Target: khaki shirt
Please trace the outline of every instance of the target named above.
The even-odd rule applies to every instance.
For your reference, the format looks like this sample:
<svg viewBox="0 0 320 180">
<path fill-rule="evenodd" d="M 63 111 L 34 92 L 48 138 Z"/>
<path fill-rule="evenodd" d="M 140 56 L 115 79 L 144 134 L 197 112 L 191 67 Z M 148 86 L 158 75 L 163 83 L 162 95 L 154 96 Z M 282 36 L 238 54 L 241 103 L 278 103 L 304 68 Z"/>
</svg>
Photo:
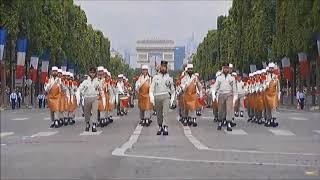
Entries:
<svg viewBox="0 0 320 180">
<path fill-rule="evenodd" d="M 92 79 L 89 77 L 81 83 L 79 87 L 79 91 L 80 91 L 83 97 L 94 97 L 99 95 L 99 93 L 103 94 L 103 90 L 99 80 L 96 78 Z"/>
<path fill-rule="evenodd" d="M 232 74 L 227 74 L 226 76 L 223 74 L 221 74 L 221 75 L 217 77 L 216 82 L 213 86 L 212 89 L 213 92 L 217 92 L 219 94 L 226 94 L 231 93 L 235 96 L 237 96 L 237 90 L 236 85 L 235 78 L 230 75 Z"/>
</svg>

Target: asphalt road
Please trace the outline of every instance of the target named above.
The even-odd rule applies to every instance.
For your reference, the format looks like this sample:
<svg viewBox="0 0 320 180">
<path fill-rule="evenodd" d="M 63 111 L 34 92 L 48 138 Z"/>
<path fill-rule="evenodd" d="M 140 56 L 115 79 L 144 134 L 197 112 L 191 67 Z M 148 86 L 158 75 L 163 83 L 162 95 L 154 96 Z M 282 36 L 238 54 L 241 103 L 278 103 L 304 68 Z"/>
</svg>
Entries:
<svg viewBox="0 0 320 180">
<path fill-rule="evenodd" d="M 198 127 L 183 127 L 177 120 L 177 115 L 175 111 L 169 113 L 169 136 L 156 136 L 157 126 L 155 116 L 150 127 L 142 127 L 138 125 L 138 109 L 132 108 L 127 116 L 121 117 L 115 117 L 114 123 L 106 127 L 98 129 L 98 133 L 84 133 L 85 122 L 78 111 L 76 125 L 53 129 L 49 128 L 50 124 L 48 110 L 31 109 L 31 110 L 1 111 L 1 179 L 132 179 L 282 179 L 320 179 L 320 113 L 309 112 L 280 109 L 276 114 L 280 122 L 279 128 L 268 128 L 257 124 L 247 123 L 245 119 L 240 118 L 236 119 L 237 125 L 232 132 L 223 131 L 217 131 L 210 109 L 206 109 L 202 116 L 198 118 Z"/>
</svg>

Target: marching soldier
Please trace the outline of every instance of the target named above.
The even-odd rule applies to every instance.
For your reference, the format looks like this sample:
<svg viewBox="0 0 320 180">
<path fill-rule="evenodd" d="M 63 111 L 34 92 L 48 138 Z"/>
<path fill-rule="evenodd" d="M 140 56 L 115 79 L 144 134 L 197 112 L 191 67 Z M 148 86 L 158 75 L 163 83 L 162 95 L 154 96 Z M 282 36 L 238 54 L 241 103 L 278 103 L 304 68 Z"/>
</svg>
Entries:
<svg viewBox="0 0 320 180">
<path fill-rule="evenodd" d="M 227 122 L 227 131 L 232 131 L 231 125 L 231 121 L 234 113 L 234 106 L 235 102 L 237 99 L 236 84 L 235 80 L 231 75 L 229 72 L 229 64 L 224 62 L 222 70 L 223 71 L 221 75 L 217 77 L 216 83 L 213 85 L 212 92 L 213 99 L 217 98 L 215 96 L 216 92 L 218 92 L 218 113 L 219 119 L 218 130 L 221 130 L 222 123 L 223 121 Z"/>
<path fill-rule="evenodd" d="M 101 86 L 99 81 L 97 77 L 96 68 L 90 68 L 89 73 L 89 77 L 81 83 L 78 91 L 79 93 L 80 91 L 84 98 L 84 111 L 86 126 L 85 131 L 89 131 L 90 127 L 90 117 L 93 124 L 92 125 L 92 132 L 96 132 L 97 131 L 96 127 L 97 125 L 98 101 L 98 97 L 100 94 L 103 98 L 104 94 Z M 92 112 L 92 117 L 91 115 Z"/>
<path fill-rule="evenodd" d="M 113 110 L 114 106 L 115 96 L 114 91 L 112 86 L 112 82 L 111 73 L 106 69 L 104 69 L 104 73 L 105 72 L 107 76 L 106 76 L 104 88 L 105 92 L 106 100 L 106 123 L 111 123 L 113 122 L 112 115 Z"/>
<path fill-rule="evenodd" d="M 212 100 L 212 105 L 214 118 L 214 122 L 217 122 L 219 118 L 218 117 L 218 94 L 216 91 L 214 95 L 213 92 L 213 90 L 212 92 L 215 82 L 216 84 L 216 79 L 221 75 L 221 71 L 217 71 L 219 72 L 216 72 L 216 76 L 215 79 L 212 80 L 212 83 L 210 87 L 209 94 L 211 94 Z"/>
<path fill-rule="evenodd" d="M 252 121 L 259 124 L 262 124 L 262 115 L 264 108 L 264 98 L 263 81 L 261 75 L 262 71 L 260 70 L 259 69 L 256 73 L 255 90 L 255 121 Z"/>
<path fill-rule="evenodd" d="M 156 75 L 153 78 L 150 88 L 149 93 L 150 91 L 150 100 L 151 102 L 155 107 L 156 112 L 157 116 L 157 120 L 159 127 L 158 132 L 157 130 L 157 135 L 168 135 L 167 116 L 168 111 L 170 105 L 170 108 L 175 108 L 175 104 L 173 104 L 175 99 L 175 90 L 172 77 L 171 78 L 167 72 L 167 66 L 168 62 L 166 61 L 161 61 L 160 71 L 161 72 Z"/>
<path fill-rule="evenodd" d="M 186 73 L 187 70 L 185 65 L 184 70 L 181 74 L 176 82 L 176 92 L 179 108 L 178 106 L 179 117 L 179 121 L 182 123 L 185 117 L 184 102 L 183 96 L 184 97 L 183 91 L 181 85 L 181 81 L 184 77 Z"/>
<path fill-rule="evenodd" d="M 120 108 L 122 107 L 121 102 L 121 97 L 122 99 L 125 95 L 126 89 L 124 82 L 124 78 L 123 74 L 119 74 L 118 76 L 118 80 L 116 84 L 117 98 L 116 97 L 117 107 L 117 115 L 121 115 L 121 116 L 125 115 L 126 112 L 125 109 Z"/>
<path fill-rule="evenodd" d="M 278 106 L 278 102 L 280 99 L 280 82 L 277 75 L 275 71 L 275 66 L 277 66 L 273 63 L 269 63 L 268 66 L 269 68 L 267 73 L 266 82 L 266 88 L 264 96 L 266 108 L 266 121 L 265 126 L 270 127 L 270 126 L 275 127 L 279 126 L 278 125 L 278 122 L 275 122 L 274 112 L 277 106 Z"/>
<path fill-rule="evenodd" d="M 52 123 L 50 127 L 51 128 L 55 127 L 56 128 L 60 127 L 59 120 L 59 107 L 60 97 L 61 85 L 61 81 L 59 77 L 58 76 L 58 68 L 55 66 L 53 66 L 51 70 L 51 74 L 50 77 L 46 83 L 44 87 L 45 92 L 46 90 L 47 96 L 48 106 L 50 110 L 50 115 Z"/>
<path fill-rule="evenodd" d="M 238 99 L 235 106 L 236 107 L 235 110 L 235 116 L 238 117 L 238 116 L 243 117 L 244 115 L 244 99 L 246 95 L 245 84 L 242 80 L 241 76 L 240 75 L 240 74 L 235 73 L 236 85 L 238 97 Z"/>
<path fill-rule="evenodd" d="M 140 116 L 141 122 L 139 123 L 143 126 L 149 126 L 151 122 L 151 112 L 153 109 L 153 107 L 150 101 L 149 91 L 152 78 L 149 74 L 148 71 L 148 67 L 147 65 L 143 65 L 142 68 L 142 72 L 137 81 L 136 82 L 135 90 L 138 92 L 138 105 L 140 112 Z"/>
<path fill-rule="evenodd" d="M 103 90 L 103 93 L 100 93 L 98 97 L 98 124 L 97 126 L 103 127 L 107 125 L 105 112 L 106 102 L 104 87 L 105 79 L 104 67 L 103 66 L 99 66 L 98 68 L 97 66 L 97 75 L 100 85 L 100 86 Z"/>
<path fill-rule="evenodd" d="M 200 94 L 200 98 L 202 98 L 202 91 L 201 85 L 198 78 L 193 72 L 193 64 L 188 64 L 187 66 L 187 70 L 186 74 L 182 80 L 181 81 L 181 86 L 184 93 L 184 105 L 185 117 L 183 121 L 183 125 L 185 126 L 189 125 L 197 126 L 196 119 L 196 111 L 199 105 L 198 102 L 197 89 Z"/>
<path fill-rule="evenodd" d="M 254 77 L 255 73 L 250 73 L 249 76 L 249 78 L 247 82 L 248 93 L 247 96 L 247 109 L 248 115 L 249 119 L 248 117 L 248 122 L 253 121 L 254 121 L 254 108 L 255 104 L 254 103 L 254 86 L 255 82 Z"/>
<path fill-rule="evenodd" d="M 72 73 L 68 73 L 70 74 L 69 83 L 69 94 L 70 100 L 69 98 L 69 103 L 68 110 L 69 108 L 68 121 L 69 125 L 73 125 L 75 122 L 74 117 L 75 119 L 75 112 L 77 108 L 76 91 L 77 93 L 78 85 L 79 85 L 77 81 L 75 80 L 74 79 L 74 75 Z"/>
</svg>

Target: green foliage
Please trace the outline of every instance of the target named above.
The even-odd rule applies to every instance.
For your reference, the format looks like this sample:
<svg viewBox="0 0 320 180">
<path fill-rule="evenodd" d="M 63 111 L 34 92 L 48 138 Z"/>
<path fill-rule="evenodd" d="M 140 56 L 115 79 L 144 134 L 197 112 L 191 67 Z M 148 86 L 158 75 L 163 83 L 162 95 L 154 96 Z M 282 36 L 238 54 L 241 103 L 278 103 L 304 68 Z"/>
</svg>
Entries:
<svg viewBox="0 0 320 180">
<path fill-rule="evenodd" d="M 89 67 L 93 66 L 102 65 L 108 68 L 110 59 L 110 41 L 105 37 L 101 31 L 94 30 L 91 25 L 87 25 L 87 18 L 85 12 L 78 6 L 73 4 L 73 0 L 1 0 L 0 7 L 0 26 L 3 26 L 8 32 L 8 42 L 14 42 L 19 38 L 28 38 L 28 49 L 26 61 L 28 61 L 30 56 L 35 55 L 40 56 L 45 49 L 48 49 L 50 53 L 50 65 L 61 65 L 66 58 L 69 62 L 77 65 L 82 73 L 86 72 Z M 9 52 L 15 47 L 7 46 L 6 51 Z"/>
<path fill-rule="evenodd" d="M 320 0 L 314 0 L 298 1 L 288 0 L 234 0 L 228 16 L 219 16 L 217 20 L 217 30 L 210 30 L 207 35 L 197 49 L 197 54 L 193 57 L 193 62 L 197 70 L 204 78 L 208 77 L 219 68 L 219 62 L 229 62 L 234 64 L 241 72 L 249 72 L 249 65 L 253 63 L 261 66 L 262 62 L 274 61 L 279 62 L 283 56 L 287 56 L 296 63 L 298 58 L 297 53 L 301 52 L 305 52 L 309 55 L 316 55 L 316 50 L 314 40 L 315 33 L 320 32 Z M 217 51 L 218 56 L 215 55 Z"/>
</svg>

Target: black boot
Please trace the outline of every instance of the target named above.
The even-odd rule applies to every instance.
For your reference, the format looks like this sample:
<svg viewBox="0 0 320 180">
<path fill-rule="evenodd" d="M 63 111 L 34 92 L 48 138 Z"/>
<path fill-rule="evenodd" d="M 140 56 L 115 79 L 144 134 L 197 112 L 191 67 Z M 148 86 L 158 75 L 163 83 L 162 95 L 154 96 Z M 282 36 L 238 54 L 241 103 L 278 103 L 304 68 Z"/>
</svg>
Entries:
<svg viewBox="0 0 320 180">
<path fill-rule="evenodd" d="M 272 127 L 276 127 L 280 124 L 279 123 L 274 121 L 277 119 L 273 117 L 271 123 L 271 124 Z"/>
<path fill-rule="evenodd" d="M 231 127 L 237 126 L 236 125 L 236 123 L 234 121 L 234 117 L 230 123 Z"/>
<path fill-rule="evenodd" d="M 197 126 L 196 118 L 193 118 L 192 121 L 193 125 L 192 123 L 193 127 L 195 127 Z"/>
<path fill-rule="evenodd" d="M 251 116 L 247 121 L 248 122 L 252 121 L 252 120 Z"/>
<path fill-rule="evenodd" d="M 243 112 L 244 111 L 240 111 L 240 117 L 244 117 Z"/>
<path fill-rule="evenodd" d="M 96 125 L 96 123 L 93 123 L 92 130 L 92 132 L 97 132 Z"/>
<path fill-rule="evenodd" d="M 215 117 L 214 120 L 214 122 L 217 122 L 218 120 L 219 119 Z"/>
<path fill-rule="evenodd" d="M 234 115 L 235 113 L 235 117 L 239 117 L 239 112 L 235 112 Z"/>
<path fill-rule="evenodd" d="M 109 116 L 108 119 L 109 123 L 112 123 L 113 121 L 113 120 L 112 116 Z"/>
<path fill-rule="evenodd" d="M 90 123 L 88 122 L 87 121 L 85 131 L 89 131 L 90 127 Z"/>
<path fill-rule="evenodd" d="M 102 123 L 101 120 L 103 120 L 99 118 L 98 121 L 97 127 L 102 127 Z"/>
<path fill-rule="evenodd" d="M 143 119 L 141 119 L 139 123 L 142 127 L 143 125 Z"/>
<path fill-rule="evenodd" d="M 59 120 L 55 120 L 54 122 L 54 126 L 55 128 L 59 128 L 61 126 L 59 124 Z"/>
<path fill-rule="evenodd" d="M 218 125 L 217 130 L 221 130 L 222 126 L 222 121 L 219 121 Z"/>
<path fill-rule="evenodd" d="M 68 120 L 69 119 L 65 118 L 64 119 L 63 125 L 66 126 L 68 125 Z"/>
<path fill-rule="evenodd" d="M 258 124 L 262 124 L 262 118 L 258 118 Z"/>
<path fill-rule="evenodd" d="M 224 127 L 227 126 L 227 121 L 224 119 L 222 123 L 223 128 Z"/>
<path fill-rule="evenodd" d="M 168 126 L 164 126 L 163 129 L 163 135 L 167 136 L 168 134 Z"/>
<path fill-rule="evenodd" d="M 189 120 L 185 117 L 184 119 L 183 117 L 183 126 L 187 126 L 188 125 L 188 121 L 186 120 Z"/>
<path fill-rule="evenodd" d="M 54 128 L 55 126 L 55 122 L 54 120 L 50 126 L 50 128 Z"/>
<path fill-rule="evenodd" d="M 69 121 L 69 125 L 71 125 L 75 124 L 75 120 L 72 118 L 70 118 Z"/>
<path fill-rule="evenodd" d="M 145 126 L 146 126 L 146 120 L 144 119 L 142 119 L 142 124 L 140 125 Z"/>
<path fill-rule="evenodd" d="M 231 122 L 229 120 L 227 123 L 227 131 L 232 131 L 231 124 Z"/>
<path fill-rule="evenodd" d="M 104 120 L 103 124 L 104 126 L 108 126 L 109 122 L 109 118 L 105 118 L 102 120 Z"/>
<path fill-rule="evenodd" d="M 145 126 L 150 126 L 150 122 L 148 118 L 146 119 L 145 120 Z"/>
<path fill-rule="evenodd" d="M 159 125 L 159 128 L 157 132 L 157 135 L 161 135 L 162 131 L 163 133 L 163 129 L 162 125 Z"/>
<path fill-rule="evenodd" d="M 191 117 L 188 117 L 188 126 L 191 126 L 193 124 L 192 119 Z"/>
<path fill-rule="evenodd" d="M 157 114 L 155 110 L 153 113 L 153 116 L 156 116 Z"/>
<path fill-rule="evenodd" d="M 63 126 L 64 122 L 63 119 L 59 119 L 59 127 Z"/>
<path fill-rule="evenodd" d="M 271 119 L 267 119 L 265 123 L 266 128 L 267 127 L 270 127 L 271 125 Z"/>
</svg>

